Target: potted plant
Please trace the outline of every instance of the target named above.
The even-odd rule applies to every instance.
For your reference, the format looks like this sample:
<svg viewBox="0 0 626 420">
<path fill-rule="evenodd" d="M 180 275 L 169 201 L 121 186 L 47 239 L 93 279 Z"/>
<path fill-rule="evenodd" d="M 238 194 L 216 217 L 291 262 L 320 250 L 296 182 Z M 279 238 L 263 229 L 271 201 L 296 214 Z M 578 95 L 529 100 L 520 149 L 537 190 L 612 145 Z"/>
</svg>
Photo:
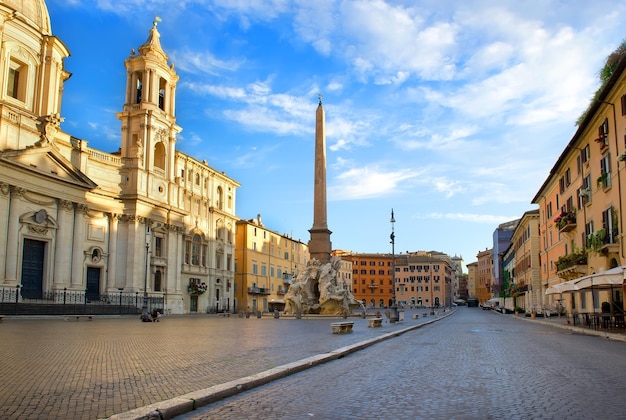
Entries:
<svg viewBox="0 0 626 420">
<path fill-rule="evenodd" d="M 518 316 L 519 314 L 522 310 L 520 307 L 516 306 L 515 306 L 514 310 L 515 316 Z"/>
</svg>

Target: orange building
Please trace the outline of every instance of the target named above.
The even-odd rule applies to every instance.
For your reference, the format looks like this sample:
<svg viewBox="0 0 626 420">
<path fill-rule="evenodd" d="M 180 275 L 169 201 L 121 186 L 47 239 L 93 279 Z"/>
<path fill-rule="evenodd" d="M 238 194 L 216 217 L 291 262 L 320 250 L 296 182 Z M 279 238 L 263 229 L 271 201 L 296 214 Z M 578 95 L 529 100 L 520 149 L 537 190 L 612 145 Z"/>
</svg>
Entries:
<svg viewBox="0 0 626 420">
<path fill-rule="evenodd" d="M 361 301 L 368 307 L 388 307 L 392 303 L 393 295 L 393 289 L 392 254 L 367 254 L 343 253 L 345 259 L 350 258 L 352 262 L 352 291 L 354 298 Z"/>
</svg>

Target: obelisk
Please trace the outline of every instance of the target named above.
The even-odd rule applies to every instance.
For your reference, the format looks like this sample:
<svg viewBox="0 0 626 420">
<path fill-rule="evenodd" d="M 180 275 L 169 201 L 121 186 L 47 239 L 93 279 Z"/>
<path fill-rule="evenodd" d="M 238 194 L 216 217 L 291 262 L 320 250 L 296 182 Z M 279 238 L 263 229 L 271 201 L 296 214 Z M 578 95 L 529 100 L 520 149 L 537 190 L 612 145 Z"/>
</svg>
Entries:
<svg viewBox="0 0 626 420">
<path fill-rule="evenodd" d="M 328 229 L 327 222 L 326 178 L 326 148 L 325 125 L 325 116 L 322 104 L 322 98 L 319 94 L 319 104 L 316 113 L 315 144 L 314 190 L 314 202 L 313 225 L 310 231 L 310 240 L 308 244 L 311 259 L 316 259 L 323 263 L 329 262 L 332 249 L 330 238 L 332 232 Z"/>
</svg>

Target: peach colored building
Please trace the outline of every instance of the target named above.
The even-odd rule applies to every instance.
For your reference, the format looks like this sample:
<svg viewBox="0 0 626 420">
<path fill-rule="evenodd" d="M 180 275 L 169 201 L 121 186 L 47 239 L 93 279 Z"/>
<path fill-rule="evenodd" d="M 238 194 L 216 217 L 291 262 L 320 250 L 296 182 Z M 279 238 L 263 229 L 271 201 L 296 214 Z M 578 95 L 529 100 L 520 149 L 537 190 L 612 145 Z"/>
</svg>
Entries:
<svg viewBox="0 0 626 420">
<path fill-rule="evenodd" d="M 564 299 L 568 312 L 598 312 L 601 308 L 601 302 L 614 300 L 623 311 L 623 285 L 602 290 L 597 284 L 594 290 L 587 289 L 574 293 L 558 293 L 561 283 L 587 275 L 598 275 L 611 268 L 625 265 L 624 224 L 623 210 L 626 204 L 626 198 L 622 190 L 626 183 L 626 173 L 624 169 L 626 158 L 626 54 L 618 57 L 613 74 L 601 88 L 580 121 L 576 132 L 553 166 L 547 178 L 532 201 L 539 206 L 539 219 L 541 278 L 542 286 L 556 292 L 546 295 L 546 306 L 556 305 L 559 299 Z"/>
<path fill-rule="evenodd" d="M 432 251 L 418 251 L 403 254 L 396 256 L 395 264 L 396 272 L 396 296 L 398 303 L 411 306 L 428 307 L 433 307 L 451 306 L 454 299 L 455 274 L 450 257 L 443 253 Z"/>
</svg>

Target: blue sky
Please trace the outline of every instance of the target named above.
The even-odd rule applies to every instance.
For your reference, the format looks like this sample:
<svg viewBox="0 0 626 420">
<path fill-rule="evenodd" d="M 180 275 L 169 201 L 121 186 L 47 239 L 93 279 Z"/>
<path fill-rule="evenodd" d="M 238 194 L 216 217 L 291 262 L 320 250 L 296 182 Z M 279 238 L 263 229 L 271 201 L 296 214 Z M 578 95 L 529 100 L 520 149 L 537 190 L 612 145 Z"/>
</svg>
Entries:
<svg viewBox="0 0 626 420">
<path fill-rule="evenodd" d="M 492 246 L 492 234 L 498 224 L 517 218 L 535 207 L 529 203 L 575 130 L 575 123 L 599 85 L 597 75 L 607 55 L 625 38 L 626 4 L 609 0 L 456 1 L 452 0 L 395 1 L 271 0 L 47 0 L 53 31 L 72 52 L 65 66 L 73 75 L 65 86 L 62 110 L 64 132 L 89 141 L 89 146 L 111 152 L 120 146 L 120 122 L 114 116 L 123 107 L 125 79 L 124 59 L 146 40 L 155 15 L 160 17 L 161 44 L 180 75 L 177 91 L 177 123 L 183 128 L 177 148 L 228 174 L 243 185 L 237 192 L 237 216 L 248 219 L 260 214 L 266 227 L 308 242 L 312 220 L 314 130 L 318 93 L 323 95 L 327 132 L 328 222 L 334 249 L 389 253 L 390 211 L 395 210 L 396 251 L 435 250 L 462 256 L 466 263 L 475 261 L 476 253 Z"/>
</svg>

